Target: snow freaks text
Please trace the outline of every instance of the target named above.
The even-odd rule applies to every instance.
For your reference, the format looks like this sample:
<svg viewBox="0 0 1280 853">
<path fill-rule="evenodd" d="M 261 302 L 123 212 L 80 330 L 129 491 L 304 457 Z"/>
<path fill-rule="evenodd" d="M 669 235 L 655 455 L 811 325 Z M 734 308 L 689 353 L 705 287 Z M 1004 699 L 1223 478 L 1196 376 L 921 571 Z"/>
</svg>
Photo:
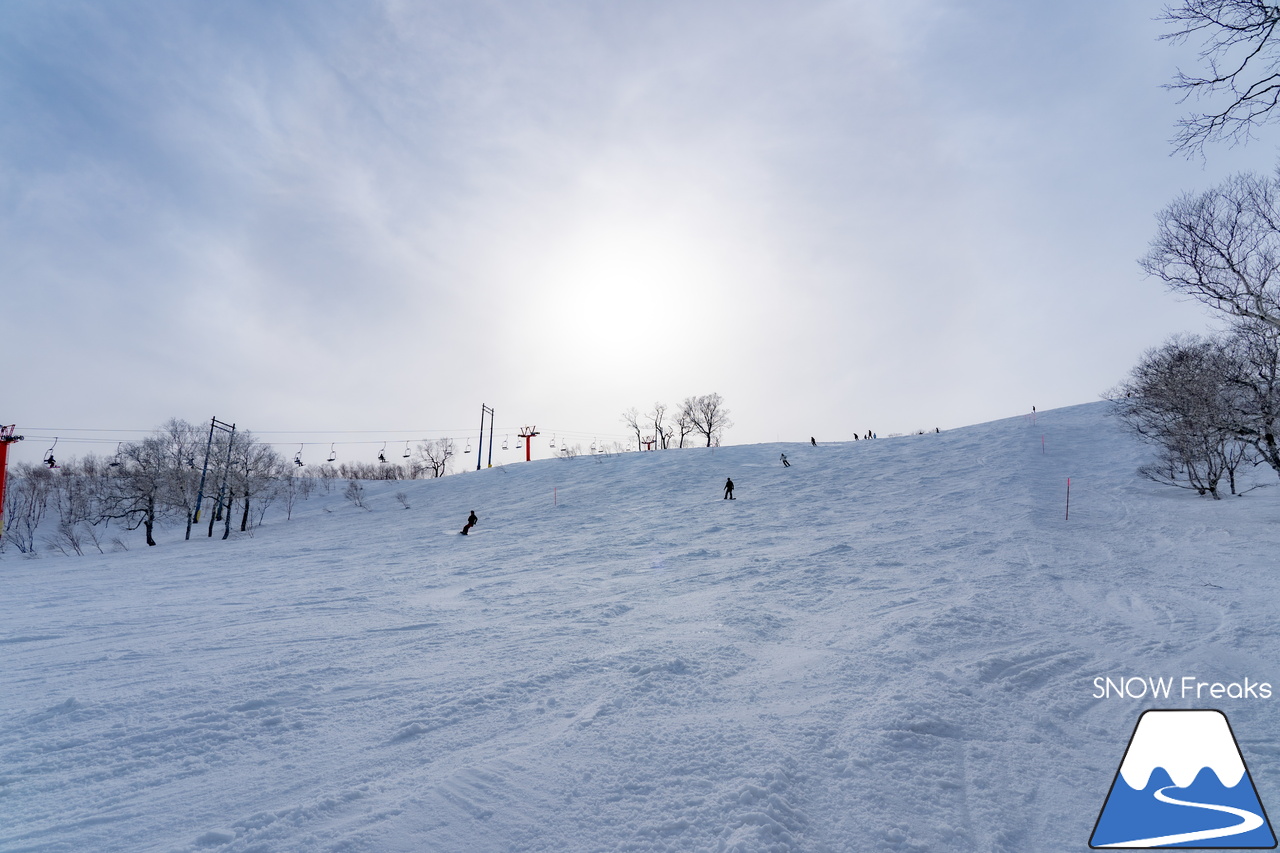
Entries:
<svg viewBox="0 0 1280 853">
<path fill-rule="evenodd" d="M 1268 682 L 1260 682 L 1247 677 L 1240 681 L 1227 682 L 1205 681 L 1194 676 L 1168 677 L 1135 676 L 1127 677 L 1106 677 L 1100 676 L 1093 679 L 1093 698 L 1098 699 L 1118 698 L 1123 699 L 1233 699 L 1271 699 L 1273 694 L 1272 685 Z"/>
</svg>

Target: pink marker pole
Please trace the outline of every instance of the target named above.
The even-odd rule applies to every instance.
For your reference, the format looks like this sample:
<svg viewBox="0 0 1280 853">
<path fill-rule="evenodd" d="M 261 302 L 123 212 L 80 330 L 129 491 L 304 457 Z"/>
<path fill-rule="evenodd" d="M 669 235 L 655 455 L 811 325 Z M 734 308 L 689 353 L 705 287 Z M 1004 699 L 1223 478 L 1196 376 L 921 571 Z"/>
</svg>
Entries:
<svg viewBox="0 0 1280 853">
<path fill-rule="evenodd" d="M 1066 512 L 1064 520 L 1069 520 L 1069 513 L 1070 491 L 1070 478 L 1067 478 L 1067 485 L 1066 508 Z"/>
</svg>

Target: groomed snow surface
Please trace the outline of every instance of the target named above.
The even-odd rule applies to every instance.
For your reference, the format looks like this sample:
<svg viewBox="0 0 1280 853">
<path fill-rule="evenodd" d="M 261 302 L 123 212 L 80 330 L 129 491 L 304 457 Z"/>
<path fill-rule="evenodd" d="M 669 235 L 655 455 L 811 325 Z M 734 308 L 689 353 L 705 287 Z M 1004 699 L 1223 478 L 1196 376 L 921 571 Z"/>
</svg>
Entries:
<svg viewBox="0 0 1280 853">
<path fill-rule="evenodd" d="M 1140 712 L 1151 707 L 1218 707 L 1228 715 L 1264 805 L 1280 811 L 1279 699 L 1095 699 L 1094 677 L 1154 676 L 1279 683 L 1280 487 L 1214 501 L 1135 476 L 1150 451 L 1122 432 L 1101 402 L 935 434 L 829 444 L 788 443 L 547 460 L 416 482 L 365 483 L 367 511 L 343 499 L 344 481 L 299 502 L 289 522 L 277 505 L 253 534 L 182 542 L 181 529 L 160 532 L 158 547 L 77 558 L 3 556 L 0 571 L 0 851 L 271 851 L 1083 851 Z M 481 518 L 474 536 L 456 535 L 472 508 Z M 736 501 L 721 499 L 726 476 L 736 482 Z"/>
</svg>

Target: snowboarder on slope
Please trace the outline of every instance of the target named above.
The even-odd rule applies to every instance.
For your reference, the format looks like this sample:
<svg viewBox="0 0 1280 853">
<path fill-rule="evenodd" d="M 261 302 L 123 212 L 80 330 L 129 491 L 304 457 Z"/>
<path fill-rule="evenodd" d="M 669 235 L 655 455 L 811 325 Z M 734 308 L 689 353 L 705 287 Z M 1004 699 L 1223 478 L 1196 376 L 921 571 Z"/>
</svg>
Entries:
<svg viewBox="0 0 1280 853">
<path fill-rule="evenodd" d="M 812 446 L 816 446 L 816 438 L 811 436 L 811 444 Z"/>
<path fill-rule="evenodd" d="M 473 509 L 470 513 L 465 526 L 460 532 L 461 535 L 468 535 L 468 531 L 478 522 L 478 518 Z"/>
<path fill-rule="evenodd" d="M 725 491 L 724 498 L 730 500 L 735 499 L 733 496 L 734 485 L 731 478 L 727 478 L 724 490 Z"/>
<path fill-rule="evenodd" d="M 784 467 L 790 467 L 790 464 L 787 459 L 785 453 L 782 453 L 780 457 L 782 463 Z"/>
</svg>

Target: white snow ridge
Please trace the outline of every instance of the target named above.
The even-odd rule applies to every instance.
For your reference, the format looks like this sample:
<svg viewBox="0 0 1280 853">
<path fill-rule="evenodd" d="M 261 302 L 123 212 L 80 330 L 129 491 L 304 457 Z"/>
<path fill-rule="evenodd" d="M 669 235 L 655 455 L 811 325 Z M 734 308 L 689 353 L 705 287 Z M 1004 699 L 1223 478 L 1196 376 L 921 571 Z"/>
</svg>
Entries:
<svg viewBox="0 0 1280 853">
<path fill-rule="evenodd" d="M 128 538 L 129 551 L 74 557 L 0 555 L 0 849 L 8 853 L 342 853 L 668 851 L 852 853 L 1053 853 L 1084 850 L 1143 701 L 1093 698 L 1096 676 L 1189 673 L 1210 681 L 1280 680 L 1278 488 L 1215 501 L 1137 477 L 1150 452 L 1118 429 L 1102 402 L 928 435 L 870 440 L 703 448 L 522 463 L 428 481 L 366 482 L 364 508 L 353 508 L 333 481 L 248 534 L 183 541 L 181 528 L 158 531 L 156 548 Z M 1264 802 L 1280 792 L 1280 719 L 1267 700 L 1237 700 L 1226 709 Z M 1185 752 L 1175 773 L 1202 761 L 1229 777 L 1223 755 Z M 456 536 L 473 508 L 484 536 Z M 731 475 L 737 500 L 721 499 Z"/>
<path fill-rule="evenodd" d="M 1189 787 L 1203 768 L 1211 769 L 1225 787 L 1235 787 L 1245 774 L 1246 769 L 1225 716 L 1217 710 L 1188 710 L 1184 711 L 1149 711 L 1141 717 L 1120 769 L 1125 782 L 1136 790 L 1144 790 L 1155 767 L 1162 767 L 1168 772 L 1173 783 L 1180 788 Z"/>
</svg>

